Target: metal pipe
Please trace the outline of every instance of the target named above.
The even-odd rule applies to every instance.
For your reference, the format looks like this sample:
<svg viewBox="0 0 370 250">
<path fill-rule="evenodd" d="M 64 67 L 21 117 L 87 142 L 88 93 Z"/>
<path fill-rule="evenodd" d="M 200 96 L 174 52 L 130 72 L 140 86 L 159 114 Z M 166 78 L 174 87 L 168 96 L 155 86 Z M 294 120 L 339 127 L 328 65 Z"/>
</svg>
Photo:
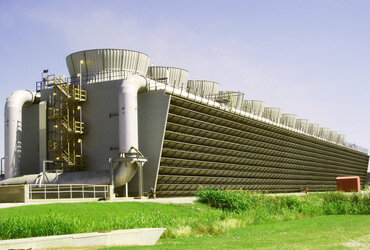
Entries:
<svg viewBox="0 0 370 250">
<path fill-rule="evenodd" d="M 15 177 L 20 175 L 20 168 L 22 149 L 21 141 L 22 125 L 22 108 L 24 105 L 28 105 L 39 102 L 39 94 L 40 93 L 36 94 L 28 90 L 17 90 L 10 95 L 7 99 L 5 107 L 5 125 L 4 123 L 5 131 L 5 178 L 10 178 Z"/>
<path fill-rule="evenodd" d="M 139 168 L 138 172 L 139 170 L 138 181 L 139 188 L 138 192 L 140 198 L 143 194 L 143 169 L 142 169 L 143 167 L 141 163 L 140 162 L 138 168 Z"/>
<path fill-rule="evenodd" d="M 48 160 L 43 160 L 43 166 L 42 177 L 40 181 L 40 185 L 43 183 L 41 182 L 45 183 L 45 178 L 47 179 L 49 184 L 50 184 L 50 181 L 48 177 L 47 178 L 46 169 L 47 163 L 54 163 L 54 161 Z"/>
<path fill-rule="evenodd" d="M 137 153 L 136 149 L 138 148 L 138 130 L 137 95 L 139 91 L 144 90 L 147 82 L 147 80 L 144 76 L 132 75 L 122 82 L 119 93 L 119 111 L 118 109 L 119 117 L 119 151 L 121 155 Z M 135 161 L 120 161 L 119 166 L 115 169 L 114 178 L 114 183 L 116 187 L 122 186 L 132 179 L 132 178 L 136 172 L 138 166 Z"/>
<path fill-rule="evenodd" d="M 82 60 L 80 60 L 80 74 L 79 72 L 80 76 L 80 80 L 79 85 L 80 91 L 82 88 L 82 64 L 85 62 Z"/>
<path fill-rule="evenodd" d="M 5 157 L 2 157 L 1 160 L 0 175 L 0 176 L 4 174 L 4 165 Z"/>
<path fill-rule="evenodd" d="M 119 117 L 119 145 L 120 153 L 128 153 L 131 147 L 138 148 L 138 133 L 137 96 L 138 91 L 144 89 L 146 85 L 146 79 L 144 76 L 132 75 L 122 82 L 120 89 L 119 96 L 119 111 L 118 109 Z"/>
<path fill-rule="evenodd" d="M 83 147 L 82 143 L 83 145 L 82 139 L 78 139 L 77 141 L 80 145 L 80 154 L 82 158 L 83 152 Z"/>
<path fill-rule="evenodd" d="M 128 198 L 128 181 L 125 185 L 125 197 Z"/>
</svg>

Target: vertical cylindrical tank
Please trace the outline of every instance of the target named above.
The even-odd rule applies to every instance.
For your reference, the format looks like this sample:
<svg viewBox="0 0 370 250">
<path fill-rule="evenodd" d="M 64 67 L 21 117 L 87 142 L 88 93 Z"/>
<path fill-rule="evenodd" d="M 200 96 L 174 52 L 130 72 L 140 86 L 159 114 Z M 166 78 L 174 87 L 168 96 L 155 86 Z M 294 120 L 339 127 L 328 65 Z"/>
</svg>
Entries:
<svg viewBox="0 0 370 250">
<path fill-rule="evenodd" d="M 268 119 L 274 122 L 279 123 L 281 119 L 282 115 L 282 109 L 278 108 L 269 107 L 265 107 L 264 111 L 262 115 L 263 117 Z"/>
<path fill-rule="evenodd" d="M 312 135 L 317 137 L 318 135 L 319 137 L 320 130 L 320 126 L 321 125 L 317 124 L 310 123 L 308 126 L 308 133 Z"/>
<path fill-rule="evenodd" d="M 245 100 L 244 102 L 243 109 L 246 113 L 247 112 L 260 116 L 262 116 L 265 106 L 265 102 L 257 100 Z"/>
<path fill-rule="evenodd" d="M 187 88 L 188 92 L 196 95 L 208 97 L 206 96 L 213 96 L 218 94 L 219 92 L 220 84 L 216 82 L 203 80 L 189 80 L 187 86 Z"/>
<path fill-rule="evenodd" d="M 305 119 L 298 119 L 297 118 L 295 127 L 298 131 L 299 130 L 303 132 L 307 133 L 308 131 L 309 120 Z"/>
<path fill-rule="evenodd" d="M 187 85 L 189 77 L 189 72 L 186 70 L 178 68 L 173 67 L 159 66 L 149 66 L 148 69 L 147 73 L 147 77 L 158 82 L 166 83 L 167 84 L 174 87 L 175 88 L 187 91 Z"/>
<path fill-rule="evenodd" d="M 282 116 L 280 122 L 282 124 L 289 127 L 294 128 L 295 128 L 296 122 L 296 115 L 294 114 L 282 114 Z"/>
<path fill-rule="evenodd" d="M 79 79 L 79 75 L 82 75 L 83 82 L 90 83 L 124 79 L 133 74 L 146 75 L 149 61 L 149 56 L 143 53 L 136 51 L 120 49 L 96 49 L 92 50 L 86 50 L 73 53 L 67 56 L 66 61 L 69 72 L 72 78 Z"/>
<path fill-rule="evenodd" d="M 330 129 L 328 128 L 320 128 L 319 137 L 323 139 L 328 140 L 329 138 Z"/>
</svg>

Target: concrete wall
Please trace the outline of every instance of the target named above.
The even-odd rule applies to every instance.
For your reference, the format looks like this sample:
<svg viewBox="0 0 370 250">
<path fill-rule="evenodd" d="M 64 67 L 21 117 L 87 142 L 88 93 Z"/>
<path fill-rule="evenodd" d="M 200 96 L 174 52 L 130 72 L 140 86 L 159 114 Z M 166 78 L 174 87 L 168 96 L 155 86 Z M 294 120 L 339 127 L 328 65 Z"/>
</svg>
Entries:
<svg viewBox="0 0 370 250">
<path fill-rule="evenodd" d="M 138 103 L 139 135 L 139 149 L 144 156 L 148 158 L 148 162 L 144 164 L 143 171 L 144 194 L 151 191 L 152 187 L 155 191 L 160 161 L 160 155 L 161 155 L 165 129 L 170 101 L 170 95 L 165 95 L 163 91 L 152 91 L 150 92 L 143 92 L 138 97 Z M 137 173 L 129 184 L 129 193 L 136 195 L 138 189 L 138 175 Z"/>
<path fill-rule="evenodd" d="M 83 103 L 82 104 L 83 121 L 85 122 L 85 134 L 83 137 L 83 151 L 87 159 L 88 170 L 107 170 L 110 168 L 109 161 L 109 157 L 118 157 L 118 149 L 119 145 L 118 134 L 118 93 L 122 80 L 117 81 L 96 83 L 92 84 L 88 84 L 83 87 L 87 92 L 87 102 Z"/>
<path fill-rule="evenodd" d="M 46 102 L 41 102 L 40 104 L 23 107 L 22 112 L 22 150 L 21 175 L 39 173 L 42 168 L 42 162 L 47 156 L 47 147 L 46 110 Z"/>
<path fill-rule="evenodd" d="M 5 202 L 27 202 L 29 201 L 28 197 L 29 193 L 29 186 L 27 185 L 10 185 L 8 186 L 0 186 L 0 202 L 4 203 Z"/>
</svg>

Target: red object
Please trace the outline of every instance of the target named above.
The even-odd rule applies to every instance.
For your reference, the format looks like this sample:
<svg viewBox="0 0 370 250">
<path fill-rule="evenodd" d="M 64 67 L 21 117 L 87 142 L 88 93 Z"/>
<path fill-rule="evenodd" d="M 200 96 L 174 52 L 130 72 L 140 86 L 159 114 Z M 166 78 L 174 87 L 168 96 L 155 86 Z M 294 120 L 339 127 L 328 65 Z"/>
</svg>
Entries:
<svg viewBox="0 0 370 250">
<path fill-rule="evenodd" d="M 361 184 L 360 177 L 358 176 L 348 176 L 344 177 L 338 177 L 336 178 L 337 184 L 337 189 L 338 191 L 351 192 L 359 192 L 361 189 Z"/>
</svg>

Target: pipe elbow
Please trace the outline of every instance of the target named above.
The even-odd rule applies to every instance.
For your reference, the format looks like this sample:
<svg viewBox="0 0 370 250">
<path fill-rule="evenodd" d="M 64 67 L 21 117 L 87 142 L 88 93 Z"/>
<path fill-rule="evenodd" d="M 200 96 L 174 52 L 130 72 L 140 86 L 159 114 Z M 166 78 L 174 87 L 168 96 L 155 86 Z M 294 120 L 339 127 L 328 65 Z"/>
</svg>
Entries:
<svg viewBox="0 0 370 250">
<path fill-rule="evenodd" d="M 18 90 L 14 92 L 7 98 L 6 104 L 6 108 L 8 107 L 21 108 L 25 105 L 30 105 L 34 103 L 39 103 L 40 101 L 40 95 L 38 92 L 37 94 L 32 92 L 33 91 L 25 90 Z"/>
<path fill-rule="evenodd" d="M 20 171 L 21 153 L 20 148 L 18 144 L 19 140 L 18 132 L 22 132 L 19 127 L 19 123 L 21 127 L 22 115 L 22 107 L 38 102 L 40 99 L 40 95 L 32 92 L 28 90 L 17 90 L 10 95 L 7 99 L 5 106 L 5 115 L 4 119 L 5 135 L 5 177 L 10 178 L 19 175 Z"/>
<path fill-rule="evenodd" d="M 121 92 L 123 89 L 123 91 L 130 86 L 135 88 L 136 89 L 136 93 L 140 92 L 144 90 L 147 84 L 147 79 L 145 76 L 141 75 L 131 75 L 126 78 L 128 79 L 123 80 L 121 87 Z"/>
</svg>

